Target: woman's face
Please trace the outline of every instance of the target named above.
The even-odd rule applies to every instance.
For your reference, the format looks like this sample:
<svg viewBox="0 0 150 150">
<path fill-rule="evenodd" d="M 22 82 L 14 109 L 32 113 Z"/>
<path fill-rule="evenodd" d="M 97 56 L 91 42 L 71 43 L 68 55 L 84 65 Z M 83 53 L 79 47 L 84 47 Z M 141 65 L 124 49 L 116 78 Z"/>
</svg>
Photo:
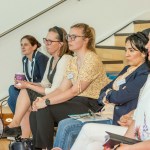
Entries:
<svg viewBox="0 0 150 150">
<path fill-rule="evenodd" d="M 127 41 L 126 46 L 125 44 L 126 50 L 126 55 L 125 53 L 126 59 L 127 61 L 130 66 L 138 66 L 145 62 L 145 57 L 146 55 L 145 54 L 140 52 L 134 45 L 134 44 L 131 45 L 130 41 Z M 134 48 L 135 49 L 132 48 L 133 46 Z"/>
<path fill-rule="evenodd" d="M 37 45 L 32 46 L 29 40 L 25 38 L 21 40 L 21 46 L 22 54 L 26 56 L 29 55 L 31 55 L 37 47 Z"/>
<path fill-rule="evenodd" d="M 52 31 L 48 32 L 48 33 L 46 37 L 45 42 L 44 42 L 48 53 L 53 56 L 55 55 L 59 55 L 60 51 L 60 49 L 62 46 L 64 44 L 57 39 L 58 34 Z"/>
<path fill-rule="evenodd" d="M 75 52 L 83 48 L 86 44 L 85 38 L 83 34 L 83 30 L 79 28 L 71 28 L 68 36 L 68 40 L 69 48 L 70 50 Z"/>
</svg>

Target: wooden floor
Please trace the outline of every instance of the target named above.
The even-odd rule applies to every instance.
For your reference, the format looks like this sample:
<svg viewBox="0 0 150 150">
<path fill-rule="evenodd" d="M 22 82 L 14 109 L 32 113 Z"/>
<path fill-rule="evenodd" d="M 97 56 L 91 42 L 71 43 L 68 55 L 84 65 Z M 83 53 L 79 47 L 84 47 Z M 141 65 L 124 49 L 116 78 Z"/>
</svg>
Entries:
<svg viewBox="0 0 150 150">
<path fill-rule="evenodd" d="M 9 150 L 9 145 L 10 141 L 6 139 L 0 139 L 0 150 Z"/>
</svg>

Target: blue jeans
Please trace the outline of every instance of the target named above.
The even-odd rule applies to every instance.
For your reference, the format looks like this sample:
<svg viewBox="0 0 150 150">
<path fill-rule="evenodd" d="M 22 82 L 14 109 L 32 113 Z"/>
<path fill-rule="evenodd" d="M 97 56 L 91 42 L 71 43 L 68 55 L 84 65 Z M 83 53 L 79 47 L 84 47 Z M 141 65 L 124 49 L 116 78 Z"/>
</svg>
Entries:
<svg viewBox="0 0 150 150">
<path fill-rule="evenodd" d="M 9 88 L 9 93 L 8 104 L 12 112 L 15 113 L 16 103 L 20 90 L 18 90 L 18 89 L 13 86 L 15 85 L 11 85 Z"/>
<path fill-rule="evenodd" d="M 83 123 L 80 121 L 70 118 L 66 119 L 65 119 L 59 122 L 58 128 L 56 136 L 53 147 L 59 147 L 64 150 L 69 150 L 72 146 L 79 133 L 81 129 L 84 124 L 88 123 L 90 122 Z M 101 121 L 95 121 L 95 123 L 106 124 L 112 124 L 112 120 L 105 120 Z"/>
</svg>

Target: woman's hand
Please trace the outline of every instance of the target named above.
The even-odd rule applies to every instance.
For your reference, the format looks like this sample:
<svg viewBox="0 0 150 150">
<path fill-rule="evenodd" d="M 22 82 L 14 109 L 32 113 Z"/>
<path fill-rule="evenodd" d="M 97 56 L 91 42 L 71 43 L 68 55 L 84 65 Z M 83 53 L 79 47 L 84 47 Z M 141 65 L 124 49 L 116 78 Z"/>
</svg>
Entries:
<svg viewBox="0 0 150 150">
<path fill-rule="evenodd" d="M 109 91 L 113 90 L 111 89 L 107 89 L 105 93 L 106 93 L 106 97 L 105 95 L 102 102 L 106 105 L 107 104 L 109 104 L 109 102 L 106 98 L 107 95 Z"/>
<path fill-rule="evenodd" d="M 28 88 L 28 87 L 30 83 L 26 81 L 24 81 L 16 80 L 16 82 L 14 86 L 18 89 L 24 89 Z"/>
<path fill-rule="evenodd" d="M 36 110 L 44 108 L 48 105 L 45 104 L 45 99 L 44 99 L 41 97 L 37 97 L 35 101 L 34 101 L 32 105 L 32 110 L 34 111 L 38 111 Z"/>
<path fill-rule="evenodd" d="M 129 126 L 130 126 L 133 120 L 131 116 L 132 115 L 126 114 L 128 115 L 123 115 L 118 122 L 119 125 L 128 127 Z"/>
</svg>

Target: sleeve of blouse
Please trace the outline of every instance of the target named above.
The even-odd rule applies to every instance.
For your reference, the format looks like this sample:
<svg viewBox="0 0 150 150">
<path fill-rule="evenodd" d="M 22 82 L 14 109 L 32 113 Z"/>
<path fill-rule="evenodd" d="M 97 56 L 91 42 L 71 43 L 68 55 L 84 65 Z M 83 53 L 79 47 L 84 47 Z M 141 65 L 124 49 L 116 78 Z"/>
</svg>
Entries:
<svg viewBox="0 0 150 150">
<path fill-rule="evenodd" d="M 103 71 L 103 67 L 98 56 L 96 55 L 88 55 L 85 59 L 83 64 L 82 64 L 79 76 L 80 81 L 86 81 L 91 82 Z"/>
<path fill-rule="evenodd" d="M 68 75 L 70 72 L 71 68 L 70 67 L 72 63 L 72 59 L 70 59 L 74 57 L 72 57 L 67 61 L 66 68 L 64 74 L 64 78 L 68 79 Z"/>
<path fill-rule="evenodd" d="M 137 109 L 135 109 L 133 116 L 133 120 L 136 120 L 137 114 Z"/>
<path fill-rule="evenodd" d="M 62 81 L 64 77 L 64 73 L 65 73 L 68 62 L 72 57 L 73 56 L 68 55 L 64 55 L 60 60 L 57 65 L 56 72 L 53 79 L 53 83 L 50 88 L 45 88 L 45 94 L 47 94 L 53 91 L 57 88 L 58 88 Z"/>
</svg>

